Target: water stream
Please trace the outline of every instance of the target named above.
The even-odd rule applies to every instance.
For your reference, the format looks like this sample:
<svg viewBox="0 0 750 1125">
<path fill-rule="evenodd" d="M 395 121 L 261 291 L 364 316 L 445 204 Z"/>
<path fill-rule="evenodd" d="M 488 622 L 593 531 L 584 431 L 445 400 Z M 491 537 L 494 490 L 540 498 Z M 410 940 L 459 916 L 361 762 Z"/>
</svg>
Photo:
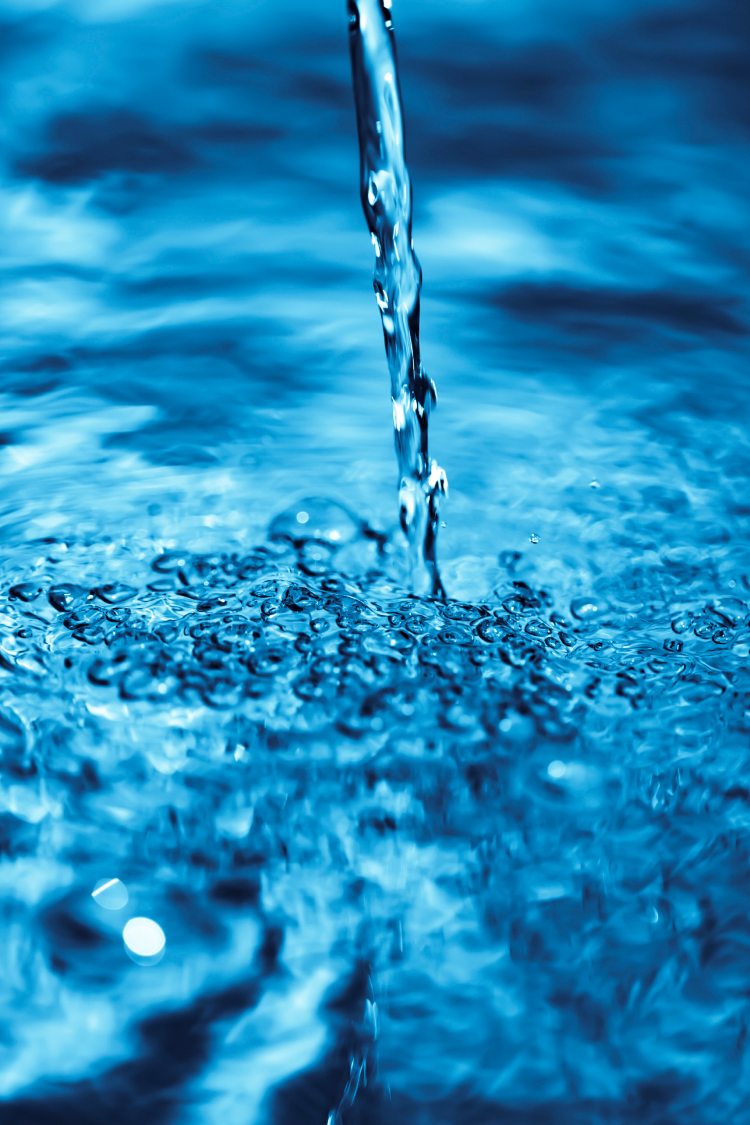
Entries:
<svg viewBox="0 0 750 1125">
<path fill-rule="evenodd" d="M 343 5 L 76 2 L 32 8 L 0 3 L 4 122 L 0 239 L 0 916 L 0 1121 L 5 1125 L 261 1125 L 518 1124 L 699 1125 L 749 1121 L 750 621 L 748 391 L 746 25 L 732 4 L 549 5 L 409 3 L 397 7 L 402 107 L 384 10 L 363 0 L 351 30 L 364 168 L 409 186 L 398 124 L 405 115 L 424 291 L 410 243 L 411 190 L 399 215 L 367 195 L 393 397 L 408 423 L 396 435 L 407 536 L 392 513 L 392 436 L 382 349 L 368 292 L 372 263 L 358 197 L 358 155 Z M 425 534 L 437 512 L 426 448 L 430 393 L 418 353 L 418 309 L 442 398 L 429 437 L 449 459 L 452 499 L 440 514 L 440 577 Z M 370 130 L 389 88 L 393 142 L 382 157 Z M 368 55 L 362 12 L 380 36 Z"/>
<path fill-rule="evenodd" d="M 399 509 L 401 526 L 412 547 L 412 571 L 423 560 L 429 570 L 432 594 L 444 596 L 436 555 L 440 497 L 448 491 L 445 473 L 429 456 L 428 439 L 429 414 L 437 399 L 435 383 L 426 376 L 421 361 L 419 337 L 421 269 L 412 245 L 412 189 L 404 154 L 404 127 L 390 7 L 382 0 L 348 0 L 350 45 L 360 153 L 361 201 L 376 253 L 375 290 L 382 321 L 391 382 L 394 430 L 399 472 Z"/>
</svg>

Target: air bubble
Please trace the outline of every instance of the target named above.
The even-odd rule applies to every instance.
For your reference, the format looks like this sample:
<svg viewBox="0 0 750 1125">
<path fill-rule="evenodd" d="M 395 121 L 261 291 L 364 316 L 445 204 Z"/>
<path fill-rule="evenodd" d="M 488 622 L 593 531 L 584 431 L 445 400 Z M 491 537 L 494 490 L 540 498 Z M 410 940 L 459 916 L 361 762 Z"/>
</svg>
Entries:
<svg viewBox="0 0 750 1125">
<path fill-rule="evenodd" d="M 84 587 L 67 583 L 63 583 L 51 587 L 48 593 L 48 601 L 59 613 L 72 608 L 86 600 L 89 596 L 89 590 Z"/>
<path fill-rule="evenodd" d="M 287 541 L 298 547 L 308 540 L 319 540 L 333 546 L 341 546 L 354 540 L 361 531 L 361 525 L 351 513 L 341 505 L 328 499 L 311 497 L 275 517 L 269 528 L 269 538 L 273 541 Z"/>
<path fill-rule="evenodd" d="M 12 586 L 9 591 L 9 598 L 16 599 L 26 602 L 30 602 L 36 599 L 43 592 L 44 588 L 42 584 L 35 582 L 25 582 Z"/>
<path fill-rule="evenodd" d="M 136 588 L 119 582 L 116 582 L 95 587 L 92 592 L 100 599 L 105 602 L 112 605 L 119 605 L 132 599 L 138 592 Z"/>
<path fill-rule="evenodd" d="M 571 603 L 570 609 L 573 616 L 580 620 L 585 621 L 591 620 L 600 617 L 609 610 L 609 604 L 605 599 L 594 596 L 585 596 L 574 599 Z"/>
</svg>

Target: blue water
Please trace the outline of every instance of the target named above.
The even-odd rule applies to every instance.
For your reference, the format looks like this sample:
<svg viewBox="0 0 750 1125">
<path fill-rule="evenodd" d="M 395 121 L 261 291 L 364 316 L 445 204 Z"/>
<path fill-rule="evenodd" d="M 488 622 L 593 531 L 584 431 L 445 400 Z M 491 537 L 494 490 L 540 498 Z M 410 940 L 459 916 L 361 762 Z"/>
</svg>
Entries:
<svg viewBox="0 0 750 1125">
<path fill-rule="evenodd" d="M 416 250 L 423 270 L 421 360 L 441 391 L 429 438 L 451 480 L 438 545 L 447 602 L 410 595 L 408 547 L 398 525 L 389 380 L 372 286 L 373 248 L 362 213 L 345 5 L 77 0 L 1 2 L 2 91 L 0 501 L 0 897 L 1 1122 L 314 1125 L 339 1112 L 344 1124 L 706 1123 L 750 1121 L 747 1030 L 750 987 L 750 564 L 748 560 L 749 10 L 736 0 L 695 3 L 394 3 Z M 133 917 L 152 919 L 166 937 L 159 963 L 132 961 L 122 935 Z M 108 910 L 96 884 L 118 878 L 128 903 Z"/>
</svg>

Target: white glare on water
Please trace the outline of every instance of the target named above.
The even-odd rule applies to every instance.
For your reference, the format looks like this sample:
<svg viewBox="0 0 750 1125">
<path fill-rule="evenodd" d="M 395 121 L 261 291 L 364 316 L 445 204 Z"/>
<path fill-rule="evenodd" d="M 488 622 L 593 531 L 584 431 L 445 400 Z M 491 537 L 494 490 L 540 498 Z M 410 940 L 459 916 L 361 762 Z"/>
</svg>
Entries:
<svg viewBox="0 0 750 1125">
<path fill-rule="evenodd" d="M 128 955 L 138 964 L 146 966 L 158 963 L 164 955 L 166 940 L 165 934 L 158 923 L 146 917 L 134 917 L 125 925 L 123 932 L 123 938 Z"/>
</svg>

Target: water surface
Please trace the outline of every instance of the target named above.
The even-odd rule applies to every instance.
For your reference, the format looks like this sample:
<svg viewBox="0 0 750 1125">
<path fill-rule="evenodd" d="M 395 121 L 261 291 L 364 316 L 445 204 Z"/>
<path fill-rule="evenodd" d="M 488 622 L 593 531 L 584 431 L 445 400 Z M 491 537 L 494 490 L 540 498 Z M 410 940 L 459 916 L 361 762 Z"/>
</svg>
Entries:
<svg viewBox="0 0 750 1125">
<path fill-rule="evenodd" d="M 438 545 L 448 603 L 409 597 L 406 550 L 397 523 L 390 391 L 372 285 L 372 247 L 360 212 L 357 145 L 344 4 L 84 2 L 0 6 L 4 119 L 0 195 L 1 466 L 0 671 L 3 1121 L 318 1123 L 337 1111 L 350 1122 L 739 1122 L 747 1119 L 748 917 L 748 470 L 748 15 L 740 4 L 444 4 L 394 4 L 422 291 L 422 361 L 441 391 L 430 434 L 451 482 Z M 121 935 L 133 917 L 154 919 L 167 941 L 157 965 L 133 963 Z M 91 891 L 117 877 L 129 901 L 110 910 Z"/>
</svg>

